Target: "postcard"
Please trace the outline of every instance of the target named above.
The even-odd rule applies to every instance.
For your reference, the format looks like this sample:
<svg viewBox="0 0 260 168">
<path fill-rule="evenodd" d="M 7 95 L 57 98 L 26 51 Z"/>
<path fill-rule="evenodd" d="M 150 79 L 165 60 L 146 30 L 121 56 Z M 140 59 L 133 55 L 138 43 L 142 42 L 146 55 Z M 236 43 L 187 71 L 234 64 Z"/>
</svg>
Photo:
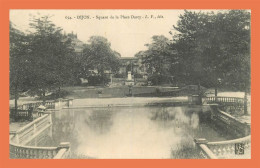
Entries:
<svg viewBox="0 0 260 168">
<path fill-rule="evenodd" d="M 255 110 L 255 70 L 256 64 L 255 49 L 256 39 L 256 12 L 253 2 L 248 3 L 248 7 L 226 5 L 213 7 L 212 4 L 200 4 L 192 6 L 182 3 L 174 6 L 152 3 L 146 7 L 141 5 L 137 8 L 130 4 L 121 6 L 91 3 L 87 9 L 80 5 L 66 3 L 47 6 L 47 3 L 26 3 L 20 6 L 4 1 L 2 9 L 6 23 L 3 31 L 3 62 L 5 70 L 2 71 L 7 83 L 3 92 L 6 96 L 6 112 L 2 122 L 3 130 L 7 134 L 1 154 L 6 168 L 20 165 L 52 167 L 67 167 L 88 165 L 92 167 L 141 167 L 145 165 L 151 167 L 189 167 L 194 165 L 211 166 L 214 159 L 214 166 L 224 166 L 233 164 L 237 167 L 255 166 L 257 147 L 255 128 L 257 124 Z"/>
</svg>

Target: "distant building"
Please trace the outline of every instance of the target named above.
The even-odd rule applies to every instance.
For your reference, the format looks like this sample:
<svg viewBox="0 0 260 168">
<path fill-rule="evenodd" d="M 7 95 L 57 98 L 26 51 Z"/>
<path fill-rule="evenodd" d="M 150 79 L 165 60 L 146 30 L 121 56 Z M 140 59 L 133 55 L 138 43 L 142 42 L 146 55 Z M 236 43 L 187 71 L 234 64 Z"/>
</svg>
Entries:
<svg viewBox="0 0 260 168">
<path fill-rule="evenodd" d="M 123 74 L 127 75 L 129 71 L 131 71 L 133 75 L 139 74 L 137 75 L 142 75 L 142 76 L 146 74 L 146 72 L 145 68 L 142 64 L 142 60 L 136 57 L 120 57 L 120 61 L 121 63 L 119 71 L 119 74 Z"/>
<path fill-rule="evenodd" d="M 115 52 L 116 56 L 120 61 L 120 66 L 119 70 L 116 74 L 112 73 L 110 69 L 107 69 L 104 71 L 108 78 L 117 78 L 117 76 L 121 76 L 118 78 L 125 78 L 126 80 L 128 72 L 130 71 L 134 78 L 145 78 L 147 74 L 146 75 L 146 70 L 142 63 L 142 61 L 140 58 L 136 57 L 121 57 L 121 55 L 119 53 Z M 86 46 L 86 44 L 81 41 L 77 38 L 77 34 L 75 34 L 72 32 L 73 33 L 64 34 L 64 41 L 70 40 L 71 42 L 71 46 L 74 50 L 76 54 L 76 56 L 83 56 L 83 51 Z M 90 70 L 90 74 L 88 75 L 95 76 L 98 74 L 98 70 L 97 67 L 93 66 L 93 69 Z M 82 77 L 81 81 L 82 83 L 87 82 L 87 79 L 83 79 Z"/>
</svg>

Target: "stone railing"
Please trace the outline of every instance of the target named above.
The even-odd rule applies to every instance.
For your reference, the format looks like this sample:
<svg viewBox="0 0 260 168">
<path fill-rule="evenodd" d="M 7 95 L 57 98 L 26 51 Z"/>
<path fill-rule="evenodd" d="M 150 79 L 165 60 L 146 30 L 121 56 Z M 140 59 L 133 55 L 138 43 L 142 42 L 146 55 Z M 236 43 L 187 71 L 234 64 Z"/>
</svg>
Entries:
<svg viewBox="0 0 260 168">
<path fill-rule="evenodd" d="M 17 144 L 25 145 L 33 139 L 43 131 L 48 128 L 52 125 L 52 121 L 51 116 L 50 114 L 44 114 L 44 115 L 31 122 L 23 127 L 17 131 L 13 132 L 10 132 L 11 135 L 13 135 L 11 139 L 10 138 L 11 142 L 15 142 Z"/>
<path fill-rule="evenodd" d="M 202 98 L 205 100 L 203 101 L 209 104 L 215 103 L 228 104 L 235 104 L 243 106 L 244 104 L 244 98 L 230 97 L 222 97 L 216 96 L 218 97 L 212 96 L 213 97 L 208 97 Z"/>
<path fill-rule="evenodd" d="M 59 100 L 51 101 L 46 101 L 44 106 L 48 109 L 56 109 L 58 110 L 65 106 L 67 107 L 71 107 L 73 104 L 73 99 L 57 99 Z M 31 107 L 34 109 L 35 109 L 41 105 L 43 105 L 43 102 L 37 102 L 33 103 L 29 103 L 18 106 L 18 109 L 23 110 L 28 110 L 30 106 Z"/>
<path fill-rule="evenodd" d="M 203 158 L 215 159 L 218 158 L 231 158 L 229 159 L 236 158 L 250 158 L 251 156 L 250 151 L 251 153 L 251 127 L 250 123 L 242 122 L 236 118 L 229 114 L 225 112 L 218 109 L 218 105 L 211 105 L 212 110 L 210 115 L 210 119 L 213 121 L 213 125 L 218 127 L 218 129 L 221 129 L 225 132 L 229 134 L 233 135 L 237 137 L 242 137 L 244 138 L 239 138 L 237 139 L 224 141 L 214 142 L 209 142 L 205 139 L 196 139 L 194 140 L 200 150 L 200 156 Z"/>
<path fill-rule="evenodd" d="M 216 106 L 212 105 L 211 108 L 212 109 L 211 116 L 211 120 L 215 123 L 213 124 L 221 128 L 230 134 L 232 134 L 235 136 L 240 137 L 244 137 L 250 135 L 251 131 L 251 127 L 250 123 L 243 122 L 239 120 L 235 117 L 225 112 L 218 109 L 218 106 Z"/>
<path fill-rule="evenodd" d="M 223 158 L 227 159 L 240 158 L 250 158 L 251 156 L 251 135 L 241 138 L 232 140 L 215 142 L 207 142 L 207 140 L 205 139 L 195 139 L 195 143 L 196 143 L 200 150 L 200 156 L 203 158 L 212 159 Z M 242 148 L 242 152 L 241 150 Z"/>
<path fill-rule="evenodd" d="M 199 149 L 199 154 L 201 158 L 208 159 L 217 159 L 217 156 L 208 148 L 206 144 L 208 143 L 206 139 L 194 139 L 194 141 Z"/>
<path fill-rule="evenodd" d="M 35 109 L 41 105 L 43 105 L 43 102 L 35 102 L 33 103 L 29 103 L 21 105 L 18 106 L 18 109 L 24 110 L 28 110 L 30 106 L 31 107 L 34 109 Z M 49 101 L 45 102 L 45 107 L 49 109 L 55 109 L 55 101 Z"/>
<path fill-rule="evenodd" d="M 15 132 L 10 132 L 10 140 L 9 144 L 10 158 L 28 158 L 49 159 L 53 158 L 57 159 L 67 158 L 70 154 L 70 144 L 67 142 L 59 143 L 61 144 L 57 147 L 39 147 L 29 146 L 26 144 L 30 144 L 31 141 L 38 137 L 38 136 L 52 125 L 51 114 L 44 114 L 44 115 L 23 127 L 17 131 Z"/>
<path fill-rule="evenodd" d="M 18 110 L 12 109 L 10 109 L 10 118 L 15 120 L 19 119 L 28 120 L 30 121 L 34 119 L 33 118 L 32 111 L 27 110 L 23 110 L 17 109 Z"/>
<path fill-rule="evenodd" d="M 251 147 L 251 135 L 245 137 L 233 140 L 216 142 L 211 142 L 207 143 L 208 148 L 219 158 L 235 158 L 240 156 L 242 154 L 236 154 L 236 150 L 241 150 L 239 149 L 235 149 L 236 147 L 236 145 L 240 145 L 242 144 L 243 151 L 244 155 L 250 155 Z"/>
<path fill-rule="evenodd" d="M 60 146 L 56 147 L 36 147 L 26 146 L 15 144 L 11 142 L 10 142 L 9 146 L 10 156 L 8 156 L 12 159 L 54 159 L 60 159 L 67 158 L 70 154 L 70 144 L 68 143 L 61 143 Z"/>
</svg>

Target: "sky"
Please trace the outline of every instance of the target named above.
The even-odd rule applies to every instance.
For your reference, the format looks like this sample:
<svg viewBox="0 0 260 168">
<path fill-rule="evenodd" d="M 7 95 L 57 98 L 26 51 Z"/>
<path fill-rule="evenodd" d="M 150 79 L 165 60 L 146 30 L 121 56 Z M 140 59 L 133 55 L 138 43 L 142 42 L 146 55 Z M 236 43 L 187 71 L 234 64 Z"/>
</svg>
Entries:
<svg viewBox="0 0 260 168">
<path fill-rule="evenodd" d="M 106 37 L 111 44 L 111 48 L 121 54 L 121 57 L 133 57 L 138 52 L 146 49 L 145 44 L 150 43 L 153 35 L 163 35 L 171 40 L 170 31 L 174 32 L 173 25 L 176 25 L 179 18 L 179 15 L 184 13 L 184 10 L 10 10 L 10 21 L 15 24 L 15 27 L 23 31 L 30 30 L 29 23 L 32 16 L 41 16 L 48 15 L 52 16 L 51 21 L 57 26 L 62 28 L 67 33 L 77 33 L 78 39 L 86 43 L 88 43 L 89 38 L 96 35 Z"/>
</svg>

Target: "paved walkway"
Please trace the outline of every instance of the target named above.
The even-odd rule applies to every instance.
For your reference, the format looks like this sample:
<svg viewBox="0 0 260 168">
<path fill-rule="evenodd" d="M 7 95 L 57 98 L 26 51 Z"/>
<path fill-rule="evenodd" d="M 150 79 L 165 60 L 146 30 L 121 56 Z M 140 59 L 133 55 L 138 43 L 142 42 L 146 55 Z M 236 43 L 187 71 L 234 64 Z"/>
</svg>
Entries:
<svg viewBox="0 0 260 168">
<path fill-rule="evenodd" d="M 9 125 L 9 132 L 11 132 L 16 131 L 20 129 L 32 121 L 28 121 L 24 120 L 26 121 L 12 122 L 10 122 Z M 39 117 L 38 114 L 34 113 L 33 114 L 33 120 L 37 119 Z"/>
<path fill-rule="evenodd" d="M 76 107 L 98 106 L 105 106 L 122 105 L 134 105 L 132 106 L 138 105 L 142 105 L 150 103 L 160 103 L 165 102 L 163 103 L 172 102 L 184 102 L 188 101 L 188 97 L 171 97 L 167 98 L 155 97 L 127 97 L 125 98 L 97 98 L 89 99 L 74 99 L 73 102 L 73 106 Z"/>
<path fill-rule="evenodd" d="M 27 124 L 31 122 L 29 121 L 22 121 L 20 122 L 11 122 L 9 125 L 9 132 L 13 132 L 18 130 Z"/>
</svg>

